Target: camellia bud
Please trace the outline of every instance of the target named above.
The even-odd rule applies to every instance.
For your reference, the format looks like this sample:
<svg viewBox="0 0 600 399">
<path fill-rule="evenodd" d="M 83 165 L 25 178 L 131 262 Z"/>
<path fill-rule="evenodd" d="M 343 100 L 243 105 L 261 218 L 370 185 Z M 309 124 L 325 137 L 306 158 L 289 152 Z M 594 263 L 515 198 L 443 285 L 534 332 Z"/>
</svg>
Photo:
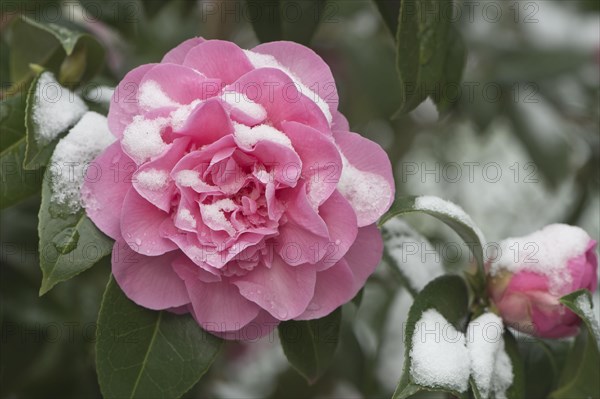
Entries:
<svg viewBox="0 0 600 399">
<path fill-rule="evenodd" d="M 561 224 L 553 224 L 527 236 L 516 238 L 508 238 L 500 243 L 497 256 L 487 262 L 488 290 L 491 298 L 505 322 L 514 329 L 543 338 L 560 338 L 574 335 L 578 332 L 581 319 L 559 302 L 559 298 L 579 289 L 587 289 L 592 293 L 598 286 L 597 272 L 598 260 L 596 252 L 596 241 L 592 240 L 585 231 L 577 227 Z"/>
</svg>

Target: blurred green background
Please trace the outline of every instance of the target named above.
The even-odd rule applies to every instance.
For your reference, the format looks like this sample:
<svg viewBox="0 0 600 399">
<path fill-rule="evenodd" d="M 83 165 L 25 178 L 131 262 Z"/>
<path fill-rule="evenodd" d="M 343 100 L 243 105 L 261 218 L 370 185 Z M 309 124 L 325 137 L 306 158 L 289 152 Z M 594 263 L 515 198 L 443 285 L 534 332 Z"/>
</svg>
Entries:
<svg viewBox="0 0 600 399">
<path fill-rule="evenodd" d="M 457 26 L 465 41 L 468 57 L 454 108 L 441 117 L 429 99 L 407 115 L 395 116 L 401 97 L 394 40 L 374 2 L 365 0 L 329 0 L 323 7 L 318 29 L 307 44 L 330 64 L 340 95 L 340 109 L 347 117 L 353 130 L 379 143 L 388 152 L 395 170 L 398 195 L 435 194 L 460 204 L 478 223 L 490 241 L 526 234 L 549 223 L 560 222 L 582 226 L 597 241 L 600 237 L 600 135 L 599 131 L 600 39 L 600 17 L 597 1 L 502 1 L 458 2 Z M 38 297 L 41 275 L 37 258 L 37 215 L 39 195 L 1 211 L 0 304 L 1 331 L 0 390 L 1 398 L 100 398 L 94 367 L 94 329 L 101 296 L 111 267 L 108 259 L 80 276 L 61 284 L 42 298 Z M 228 343 L 217 362 L 186 398 L 389 398 L 401 374 L 403 357 L 402 326 L 412 299 L 381 267 L 365 287 L 361 306 L 345 306 L 342 339 L 333 367 L 312 387 L 290 369 L 277 342 Z M 15 37 L 10 25 L 19 14 L 89 32 L 105 46 L 107 56 L 101 71 L 92 81 L 104 90 L 115 85 L 127 71 L 140 64 L 159 61 L 164 53 L 185 39 L 196 36 L 229 40 L 246 49 L 258 44 L 243 1 L 2 1 L 1 80 L 4 95 L 16 81 L 9 73 L 9 61 Z M 562 353 L 560 341 L 526 353 L 532 376 L 527 397 L 544 397 L 551 388 L 558 371 L 545 362 L 548 351 Z M 454 234 L 431 219 L 411 218 L 409 222 L 435 244 L 455 240 Z M 82 3 L 102 18 L 84 18 Z"/>
</svg>

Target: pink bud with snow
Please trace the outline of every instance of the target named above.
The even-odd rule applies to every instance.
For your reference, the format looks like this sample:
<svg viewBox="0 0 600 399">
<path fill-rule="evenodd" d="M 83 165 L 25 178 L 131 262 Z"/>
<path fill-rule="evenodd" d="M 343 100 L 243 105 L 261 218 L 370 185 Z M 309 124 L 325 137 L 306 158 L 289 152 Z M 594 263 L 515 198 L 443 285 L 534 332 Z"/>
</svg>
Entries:
<svg viewBox="0 0 600 399">
<path fill-rule="evenodd" d="M 488 290 L 493 301 L 506 323 L 517 330 L 545 338 L 560 338 L 574 335 L 578 332 L 581 321 L 577 316 L 560 303 L 559 299 L 563 296 L 579 289 L 587 289 L 592 293 L 598 286 L 596 243 L 585 231 L 577 227 L 561 224 L 552 224 L 532 234 L 518 238 L 508 238 L 500 243 L 497 256 L 487 263 L 488 279 Z"/>
</svg>

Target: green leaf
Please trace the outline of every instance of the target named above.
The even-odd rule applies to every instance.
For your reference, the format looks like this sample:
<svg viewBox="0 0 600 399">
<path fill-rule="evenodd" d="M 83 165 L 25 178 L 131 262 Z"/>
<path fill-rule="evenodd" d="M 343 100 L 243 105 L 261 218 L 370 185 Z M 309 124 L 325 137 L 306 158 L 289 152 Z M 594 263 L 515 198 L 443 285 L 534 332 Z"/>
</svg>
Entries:
<svg viewBox="0 0 600 399">
<path fill-rule="evenodd" d="M 507 399 L 516 399 L 525 398 L 525 366 L 519 350 L 519 348 L 516 340 L 512 333 L 506 328 L 503 336 L 505 345 L 505 350 L 511 361 L 514 376 L 512 385 L 508 389 L 506 393 Z"/>
<path fill-rule="evenodd" d="M 446 392 L 461 398 L 467 398 L 467 392 L 461 393 L 442 386 L 434 387 L 428 387 L 422 386 L 415 382 L 410 374 L 411 366 L 411 353 L 413 337 L 417 325 L 424 311 L 434 308 L 438 312 L 459 331 L 464 331 L 468 313 L 468 289 L 463 279 L 458 276 L 446 275 L 438 278 L 429 283 L 415 298 L 414 302 L 409 311 L 404 337 L 405 355 L 403 373 L 392 399 L 403 399 L 422 391 Z"/>
<path fill-rule="evenodd" d="M 563 372 L 560 379 L 558 388 L 549 395 L 549 398 L 554 399 L 591 398 L 596 398 L 600 397 L 600 355 L 597 344 L 592 334 L 588 329 L 586 325 L 577 337 L 571 350 L 567 357 Z"/>
<path fill-rule="evenodd" d="M 431 97 L 436 104 L 439 112 L 443 114 L 447 113 L 455 103 L 459 102 L 461 90 L 460 85 L 467 55 L 465 44 L 461 35 L 455 27 L 451 26 L 448 33 L 449 35 L 448 39 L 446 56 L 444 62 L 444 66 L 439 85 L 440 89 L 433 92 Z"/>
<path fill-rule="evenodd" d="M 292 320 L 281 323 L 278 328 L 282 347 L 286 356 L 292 367 L 296 370 L 311 383 L 315 382 L 331 364 L 338 344 L 342 312 L 340 307 L 326 317 L 320 319 L 301 321 L 294 321 Z"/>
<path fill-rule="evenodd" d="M 376 5 L 379 10 L 383 20 L 390 32 L 395 36 L 397 31 L 401 4 L 401 0 L 374 0 Z"/>
<path fill-rule="evenodd" d="M 137 35 L 141 20 L 143 17 L 143 11 L 146 6 L 141 0 L 80 0 L 82 6 L 87 9 L 87 12 L 96 19 L 101 21 L 115 28 L 128 38 Z M 161 0 L 163 6 L 168 2 L 165 0 Z M 152 0 L 148 3 L 156 3 L 156 0 Z"/>
<path fill-rule="evenodd" d="M 1 185 L 0 208 L 3 209 L 31 196 L 39 191 L 43 180 L 43 170 L 35 171 L 27 171 L 22 168 L 25 157 L 26 148 L 25 109 L 26 105 L 25 96 L 21 94 L 17 94 L 0 102 L 0 181 Z"/>
<path fill-rule="evenodd" d="M 43 106 L 44 101 L 51 101 L 55 98 L 48 99 L 43 97 L 38 97 L 38 93 L 44 93 L 49 88 L 40 87 L 42 84 L 40 78 L 43 74 L 39 74 L 32 82 L 27 97 L 27 101 L 25 121 L 26 123 L 26 150 L 23 168 L 27 170 L 35 170 L 47 165 L 58 142 L 77 121 L 68 126 L 65 126 L 65 130 L 57 134 L 55 138 L 49 141 L 40 133 L 41 126 L 34 120 L 34 112 L 36 107 Z M 75 100 L 81 101 L 75 94 L 63 88 L 56 83 L 51 89 L 55 88 L 61 90 L 60 96 L 67 94 Z M 51 74 L 48 72 L 41 72 L 47 74 Z"/>
<path fill-rule="evenodd" d="M 447 110 L 449 98 L 443 94 L 447 89 L 446 85 L 460 79 L 465 58 L 464 47 L 458 33 L 451 25 L 452 0 L 402 0 L 401 5 L 396 35 L 397 55 L 397 67 L 402 89 L 402 100 L 397 115 L 410 112 L 430 95 L 442 110 Z"/>
<path fill-rule="evenodd" d="M 484 265 L 483 246 L 486 242 L 479 228 L 465 212 L 458 206 L 450 202 L 437 197 L 427 196 L 410 196 L 398 198 L 391 207 L 389 211 L 380 219 L 379 225 L 382 226 L 389 220 L 395 217 L 410 213 L 419 212 L 428 214 L 442 221 L 456 232 L 468 246 L 476 261 L 478 266 L 477 286 L 475 287 L 479 293 L 485 289 L 485 274 Z"/>
<path fill-rule="evenodd" d="M 220 350 L 222 340 L 202 330 L 190 314 L 176 315 L 167 311 L 153 311 L 140 307 L 128 299 L 111 276 L 104 295 L 98 319 L 96 350 L 96 363 L 99 383 L 103 395 L 106 399 L 117 398 L 173 398 L 180 397 L 192 387 L 210 367 Z"/>
<path fill-rule="evenodd" d="M 28 65 L 33 64 L 39 65 L 55 73 L 61 83 L 70 86 L 75 86 L 84 81 L 88 81 L 102 68 L 105 51 L 101 44 L 92 36 L 88 34 L 71 30 L 57 24 L 39 22 L 29 18 L 22 16 L 14 21 L 10 28 L 9 42 L 11 49 L 11 58 L 10 62 L 11 78 L 17 87 L 29 81 L 34 76 Z"/>
<path fill-rule="evenodd" d="M 593 304 L 590 292 L 585 289 L 581 289 L 560 298 L 560 302 L 566 306 L 582 319 L 591 335 L 595 340 L 600 352 L 600 324 L 593 311 Z"/>
<path fill-rule="evenodd" d="M 75 212 L 66 206 L 52 201 L 53 196 L 52 180 L 59 177 L 55 173 L 55 168 L 48 168 L 45 173 L 42 188 L 42 199 L 39 214 L 39 222 L 38 229 L 39 237 L 40 265 L 42 272 L 42 281 L 40 289 L 40 295 L 45 294 L 58 283 L 65 281 L 90 268 L 112 251 L 112 240 L 99 231 L 85 214 L 85 210 L 81 209 Z"/>
<path fill-rule="evenodd" d="M 531 337 L 523 337 L 518 341 L 519 349 L 525 368 L 525 392 L 524 397 L 529 398 L 546 398 L 551 391 L 557 386 L 562 366 L 566 352 L 569 348 L 570 344 L 566 341 L 554 340 L 545 341 Z"/>
<path fill-rule="evenodd" d="M 281 40 L 287 40 L 305 44 L 309 43 L 318 27 L 322 16 L 326 1 L 303 0 L 247 0 L 248 9 L 251 14 L 250 19 L 256 34 L 261 42 L 267 42 Z"/>
</svg>

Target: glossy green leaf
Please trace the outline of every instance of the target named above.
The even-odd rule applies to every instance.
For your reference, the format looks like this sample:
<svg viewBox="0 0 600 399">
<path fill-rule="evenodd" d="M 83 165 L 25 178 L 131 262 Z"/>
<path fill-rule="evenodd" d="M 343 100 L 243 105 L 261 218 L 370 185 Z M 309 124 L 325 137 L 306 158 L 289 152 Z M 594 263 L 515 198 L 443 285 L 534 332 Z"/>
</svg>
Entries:
<svg viewBox="0 0 600 399">
<path fill-rule="evenodd" d="M 112 240 L 99 231 L 86 215 L 83 209 L 74 212 L 66 206 L 52 201 L 52 180 L 58 177 L 56 168 L 48 168 L 45 173 L 42 188 L 42 200 L 39 212 L 39 224 L 38 228 L 39 236 L 40 265 L 42 272 L 42 281 L 40 289 L 40 295 L 44 294 L 54 287 L 57 283 L 65 281 L 90 268 L 112 251 Z"/>
<path fill-rule="evenodd" d="M 432 204 L 424 203 L 430 207 L 425 206 L 419 202 L 419 198 L 426 198 L 412 196 L 398 198 L 391 207 L 389 211 L 380 219 L 379 225 L 383 226 L 385 222 L 395 217 L 416 212 L 420 212 L 428 214 L 442 221 L 456 232 L 468 246 L 473 255 L 478 266 L 478 277 L 475 281 L 477 290 L 482 291 L 485 287 L 485 277 L 484 266 L 483 245 L 485 245 L 485 239 L 480 230 L 466 213 L 460 208 L 451 202 L 440 199 L 435 200 Z"/>
<path fill-rule="evenodd" d="M 459 331 L 464 331 L 468 313 L 468 289 L 463 279 L 458 276 L 445 275 L 438 278 L 429 283 L 415 298 L 414 302 L 409 311 L 404 337 L 405 354 L 403 373 L 392 399 L 403 399 L 422 391 L 446 392 L 460 398 L 467 398 L 467 392 L 461 393 L 442 386 L 434 387 L 428 387 L 422 386 L 415 382 L 410 374 L 412 342 L 416 327 L 424 311 L 434 308 L 438 312 Z"/>
<path fill-rule="evenodd" d="M 6 208 L 38 192 L 41 186 L 43 178 L 43 170 L 29 171 L 23 169 L 23 162 L 25 158 L 26 147 L 25 120 L 25 110 L 26 104 L 25 95 L 17 94 L 0 102 L 0 199 L 0 208 Z"/>
<path fill-rule="evenodd" d="M 10 67 L 13 84 L 19 86 L 28 82 L 34 76 L 28 65 L 33 64 L 39 65 L 55 73 L 61 83 L 70 86 L 76 86 L 81 82 L 89 80 L 102 68 L 105 51 L 101 44 L 92 36 L 88 34 L 71 30 L 63 26 L 52 23 L 44 23 L 22 16 L 13 22 L 10 29 L 9 42 L 11 49 Z"/>
<path fill-rule="evenodd" d="M 305 44 L 309 43 L 318 27 L 323 13 L 326 1 L 302 0 L 247 0 L 250 20 L 257 36 L 261 42 L 267 42 L 281 40 L 287 40 Z"/>
<path fill-rule="evenodd" d="M 397 55 L 397 67 L 402 89 L 402 101 L 398 111 L 398 115 L 410 112 L 430 95 L 442 110 L 447 110 L 450 99 L 445 94 L 448 85 L 460 79 L 465 58 L 464 46 L 457 31 L 451 26 L 451 20 L 452 0 L 402 0 L 401 5 L 396 35 Z"/>
<path fill-rule="evenodd" d="M 591 335 L 597 344 L 599 352 L 600 350 L 600 327 L 597 315 L 598 310 L 594 313 L 592 300 L 590 292 L 586 289 L 582 289 L 574 292 L 562 297 L 559 301 L 576 314 L 582 319 Z"/>
<path fill-rule="evenodd" d="M 459 31 L 452 25 L 448 32 L 446 56 L 444 62 L 444 67 L 441 76 L 439 85 L 440 89 L 433 92 L 431 96 L 441 114 L 447 113 L 453 105 L 457 103 L 460 99 L 461 89 L 460 85 L 463 72 L 465 66 L 467 53 L 464 41 Z"/>
<path fill-rule="evenodd" d="M 342 312 L 340 307 L 326 317 L 319 319 L 303 321 L 294 321 L 292 320 L 281 323 L 278 328 L 282 347 L 287 358 L 291 365 L 304 377 L 311 383 L 316 381 L 330 365 L 338 345 Z"/>
<path fill-rule="evenodd" d="M 600 355 L 597 344 L 592 334 L 585 324 L 585 326 L 577 337 L 571 350 L 567 357 L 565 365 L 559 383 L 558 388 L 549 395 L 549 398 L 554 399 L 591 398 L 600 398 Z"/>
<path fill-rule="evenodd" d="M 374 0 L 376 5 L 379 10 L 383 20 L 389 30 L 394 37 L 397 31 L 401 4 L 401 0 Z"/>
<path fill-rule="evenodd" d="M 202 330 L 190 314 L 177 315 L 167 311 L 153 311 L 140 307 L 128 299 L 111 276 L 104 295 L 98 319 L 96 350 L 96 360 L 98 379 L 104 399 L 121 398 L 176 398 L 181 396 L 193 386 L 209 368 L 220 350 L 222 340 Z"/>
<path fill-rule="evenodd" d="M 516 339 L 509 330 L 505 330 L 504 335 L 505 350 L 511 361 L 513 372 L 513 382 L 510 388 L 507 389 L 506 395 L 507 399 L 519 399 L 525 397 L 525 366 L 522 358 L 519 349 Z"/>
</svg>

